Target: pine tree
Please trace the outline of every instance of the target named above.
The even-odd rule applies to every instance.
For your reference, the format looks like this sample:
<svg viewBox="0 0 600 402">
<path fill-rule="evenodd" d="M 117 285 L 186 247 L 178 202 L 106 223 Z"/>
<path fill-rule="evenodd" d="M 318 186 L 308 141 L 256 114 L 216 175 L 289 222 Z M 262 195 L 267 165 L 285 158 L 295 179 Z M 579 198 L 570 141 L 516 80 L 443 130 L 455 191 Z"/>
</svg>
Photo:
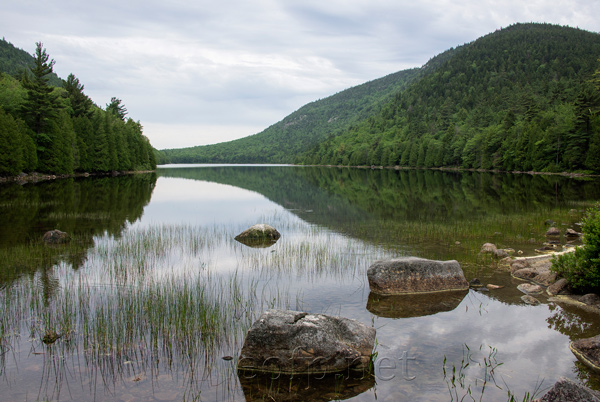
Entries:
<svg viewBox="0 0 600 402">
<path fill-rule="evenodd" d="M 125 121 L 125 117 L 127 114 L 127 110 L 124 105 L 121 104 L 121 100 L 115 97 L 112 97 L 110 103 L 106 105 L 106 110 L 107 112 L 116 116 L 122 120 Z"/>
<path fill-rule="evenodd" d="M 63 88 L 67 91 L 71 107 L 71 117 L 91 117 L 93 103 L 89 97 L 83 93 L 84 86 L 73 74 L 69 74 L 67 80 L 63 82 Z"/>
<path fill-rule="evenodd" d="M 36 135 L 42 135 L 47 127 L 50 120 L 56 117 L 61 106 L 57 101 L 57 95 L 53 93 L 53 88 L 48 83 L 49 75 L 53 72 L 54 60 L 50 60 L 48 55 L 41 42 L 37 42 L 34 57 L 34 64 L 30 69 L 30 74 L 23 74 L 22 79 L 22 83 L 27 92 L 26 98 L 22 110 L 24 118 Z M 42 144 L 48 139 L 42 138 Z"/>
</svg>

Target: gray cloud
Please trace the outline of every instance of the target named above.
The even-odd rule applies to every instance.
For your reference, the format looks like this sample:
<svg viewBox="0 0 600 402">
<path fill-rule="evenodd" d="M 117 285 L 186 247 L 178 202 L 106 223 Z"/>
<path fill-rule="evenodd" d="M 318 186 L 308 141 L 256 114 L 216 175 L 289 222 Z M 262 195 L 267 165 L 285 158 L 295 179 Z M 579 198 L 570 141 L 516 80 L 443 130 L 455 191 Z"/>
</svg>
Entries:
<svg viewBox="0 0 600 402">
<path fill-rule="evenodd" d="M 358 84 L 407 68 L 420 66 L 439 53 L 516 22 L 547 22 L 599 31 L 600 23 L 594 17 L 600 14 L 600 3 L 583 0 L 534 0 L 524 3 L 520 0 L 469 0 L 458 2 L 447 0 L 409 1 L 361 0 L 295 0 L 287 1 L 263 0 L 248 2 L 229 0 L 216 3 L 205 1 L 123 1 L 83 2 L 71 0 L 59 0 L 51 2 L 21 1 L 4 8 L 0 21 L 4 37 L 18 47 L 33 53 L 35 42 L 42 41 L 56 64 L 55 69 L 63 78 L 72 72 L 84 83 L 86 93 L 103 107 L 113 95 L 122 99 L 133 119 L 141 121 L 153 145 L 159 148 L 199 145 L 254 134 L 281 119 L 304 104 Z"/>
</svg>

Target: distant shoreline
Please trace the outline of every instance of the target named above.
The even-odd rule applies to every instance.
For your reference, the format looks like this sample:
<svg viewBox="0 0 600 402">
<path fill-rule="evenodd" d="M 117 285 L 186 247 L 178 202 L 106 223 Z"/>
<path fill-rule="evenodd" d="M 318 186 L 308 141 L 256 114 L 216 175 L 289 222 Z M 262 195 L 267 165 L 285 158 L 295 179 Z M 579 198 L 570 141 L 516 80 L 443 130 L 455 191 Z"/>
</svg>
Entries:
<svg viewBox="0 0 600 402">
<path fill-rule="evenodd" d="M 27 174 L 24 173 L 16 176 L 0 177 L 0 183 L 6 183 L 15 182 L 24 184 L 27 183 L 35 183 L 45 181 L 70 178 L 91 177 L 115 177 L 125 175 L 137 174 L 155 172 L 155 170 L 145 170 L 143 171 L 123 171 L 97 172 L 91 173 L 87 172 L 68 174 L 61 174 L 59 175 L 34 172 Z"/>
<path fill-rule="evenodd" d="M 600 177 L 600 175 L 592 174 L 569 172 L 548 172 L 526 171 L 510 171 L 462 168 L 454 167 L 436 167 L 432 168 L 399 166 L 375 166 L 359 165 L 355 166 L 343 165 L 325 165 L 267 164 L 263 163 L 259 164 L 215 164 L 205 163 L 206 166 L 214 165 L 223 166 L 249 166 L 258 165 L 266 167 L 271 166 L 312 167 L 325 167 L 348 168 L 379 170 L 387 169 L 390 170 L 427 170 L 453 172 L 473 172 L 511 174 L 546 175 L 551 175 L 575 178 L 592 177 L 590 178 Z M 19 183 L 35 183 L 44 181 L 69 178 L 92 177 L 105 177 L 109 176 L 113 177 L 125 175 L 155 172 L 157 170 L 145 170 L 143 171 L 122 171 L 100 172 L 91 173 L 85 172 L 63 175 L 46 174 L 35 172 L 27 174 L 23 173 L 16 176 L 0 177 L 0 183 L 18 182 Z M 179 165 L 197 165 L 194 163 L 188 164 L 176 164 Z"/>
</svg>

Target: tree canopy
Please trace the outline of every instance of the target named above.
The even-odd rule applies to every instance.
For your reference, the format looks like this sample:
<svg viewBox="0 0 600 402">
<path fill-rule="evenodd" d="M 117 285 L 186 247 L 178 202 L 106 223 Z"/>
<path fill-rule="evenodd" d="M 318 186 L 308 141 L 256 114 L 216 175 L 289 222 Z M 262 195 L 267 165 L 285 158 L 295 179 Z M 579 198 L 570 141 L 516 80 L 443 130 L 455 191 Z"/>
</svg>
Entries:
<svg viewBox="0 0 600 402">
<path fill-rule="evenodd" d="M 600 74 L 597 60 L 600 54 L 600 34 L 557 25 L 532 23 L 512 25 L 436 56 L 419 69 L 405 70 L 309 104 L 259 134 L 230 142 L 200 147 L 166 150 L 161 152 L 162 162 L 275 163 L 293 163 L 323 165 L 437 167 L 516 171 L 577 171 L 600 172 L 600 120 L 599 108 Z"/>
<path fill-rule="evenodd" d="M 7 50 L 7 42 L 0 43 L 0 67 L 4 69 L 0 73 L 0 177 L 35 171 L 53 174 L 71 174 L 75 172 L 101 172 L 143 170 L 153 170 L 156 166 L 155 152 L 143 132 L 141 123 L 125 118 L 126 110 L 119 99 L 113 97 L 107 110 L 102 110 L 85 94 L 83 84 L 71 73 L 65 81 L 60 81 L 61 87 L 51 85 L 55 61 L 49 57 L 42 43 L 37 43 L 34 55 L 28 61 L 17 49 Z M 27 66 L 26 71 L 15 67 L 14 60 Z M 5 54 L 20 56 L 3 60 Z"/>
</svg>

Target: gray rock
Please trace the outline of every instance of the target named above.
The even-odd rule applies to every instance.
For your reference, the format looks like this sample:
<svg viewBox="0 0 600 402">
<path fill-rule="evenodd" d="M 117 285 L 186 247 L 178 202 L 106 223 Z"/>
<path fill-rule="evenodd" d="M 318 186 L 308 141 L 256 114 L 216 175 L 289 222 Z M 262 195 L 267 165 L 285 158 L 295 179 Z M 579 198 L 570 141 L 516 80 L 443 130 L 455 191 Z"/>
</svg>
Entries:
<svg viewBox="0 0 600 402">
<path fill-rule="evenodd" d="M 483 244 L 480 250 L 480 253 L 489 253 L 494 254 L 497 250 L 497 246 L 494 244 L 490 243 L 487 243 Z"/>
<path fill-rule="evenodd" d="M 235 237 L 235 240 L 248 246 L 253 247 L 268 247 L 274 244 L 280 237 L 280 233 L 273 227 L 267 224 L 256 224 L 247 229 Z"/>
<path fill-rule="evenodd" d="M 596 305 L 600 304 L 600 297 L 596 294 L 592 293 L 582 296 L 579 300 L 579 301 L 588 305 Z"/>
<path fill-rule="evenodd" d="M 493 253 L 494 256 L 499 259 L 502 259 L 510 256 L 510 254 L 508 250 L 504 249 L 497 249 L 495 253 Z"/>
<path fill-rule="evenodd" d="M 535 306 L 540 304 L 540 301 L 532 296 L 530 295 L 523 295 L 522 297 L 521 295 L 521 300 L 527 304 Z"/>
<path fill-rule="evenodd" d="M 517 278 L 523 279 L 527 279 L 527 280 L 535 278 L 538 274 L 538 273 L 535 269 L 531 268 L 522 268 L 524 269 L 519 269 L 513 272 L 512 275 Z"/>
<path fill-rule="evenodd" d="M 565 236 L 565 237 L 572 238 L 576 238 L 581 236 L 582 234 L 570 228 L 568 229 L 566 229 Z"/>
<path fill-rule="evenodd" d="M 569 294 L 567 281 L 565 278 L 561 278 L 547 288 L 547 293 L 552 296 L 565 294 Z"/>
<path fill-rule="evenodd" d="M 542 397 L 534 401 L 537 402 L 600 402 L 600 394 L 584 386 L 578 384 L 566 378 L 561 377 L 547 393 Z"/>
<path fill-rule="evenodd" d="M 458 262 L 454 260 L 448 261 L 438 261 L 412 257 L 405 257 L 396 259 L 376 261 L 366 270 L 371 292 L 383 295 L 460 290 L 468 289 L 469 285 Z"/>
<path fill-rule="evenodd" d="M 532 281 L 536 283 L 547 287 L 556 281 L 557 274 L 553 272 L 547 271 L 539 274 L 532 279 Z"/>
<path fill-rule="evenodd" d="M 545 235 L 548 237 L 555 237 L 560 236 L 560 231 L 558 228 L 554 227 L 550 227 L 547 231 Z"/>
<path fill-rule="evenodd" d="M 544 290 L 541 286 L 528 283 L 524 283 L 517 286 L 517 289 L 524 293 L 528 295 L 531 294 L 541 294 Z"/>
<path fill-rule="evenodd" d="M 291 374 L 332 373 L 353 369 L 365 369 L 369 364 L 375 340 L 376 330 L 355 320 L 319 314 L 310 314 L 303 312 L 280 310 L 268 310 L 254 323 L 248 332 L 241 353 L 237 369 L 244 370 Z"/>
<path fill-rule="evenodd" d="M 43 243 L 50 244 L 62 244 L 67 242 L 70 240 L 70 236 L 65 232 L 63 232 L 57 229 L 46 232 L 43 236 L 42 239 Z"/>
<path fill-rule="evenodd" d="M 600 372 L 600 334 L 598 336 L 576 340 L 570 343 L 570 349 L 580 361 L 597 372 Z"/>
<path fill-rule="evenodd" d="M 518 259 L 513 261 L 512 261 L 510 266 L 511 268 L 511 272 L 513 272 L 513 273 L 518 270 L 525 268 L 529 268 L 531 266 L 530 265 L 527 261 L 527 260 L 522 259 Z"/>
</svg>

